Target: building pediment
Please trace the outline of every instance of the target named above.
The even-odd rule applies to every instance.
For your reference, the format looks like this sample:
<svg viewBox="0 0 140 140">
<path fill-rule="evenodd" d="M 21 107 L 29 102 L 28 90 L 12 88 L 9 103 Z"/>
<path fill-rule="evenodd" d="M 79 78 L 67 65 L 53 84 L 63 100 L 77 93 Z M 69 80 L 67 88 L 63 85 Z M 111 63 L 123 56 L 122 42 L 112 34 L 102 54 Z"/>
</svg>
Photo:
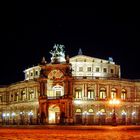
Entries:
<svg viewBox="0 0 140 140">
<path fill-rule="evenodd" d="M 70 62 L 95 62 L 100 63 L 100 62 L 104 63 L 108 63 L 108 60 L 101 59 L 97 58 L 84 55 L 78 55 L 70 58 Z M 116 64 L 114 62 L 111 63 Z"/>
</svg>

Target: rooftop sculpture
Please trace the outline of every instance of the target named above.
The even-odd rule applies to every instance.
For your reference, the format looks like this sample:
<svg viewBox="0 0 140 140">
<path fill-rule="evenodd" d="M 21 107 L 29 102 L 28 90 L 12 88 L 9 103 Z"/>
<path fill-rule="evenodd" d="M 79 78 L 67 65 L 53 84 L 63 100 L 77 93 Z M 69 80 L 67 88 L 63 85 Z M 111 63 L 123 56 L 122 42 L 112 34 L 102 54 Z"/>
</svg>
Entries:
<svg viewBox="0 0 140 140">
<path fill-rule="evenodd" d="M 53 47 L 54 50 L 51 50 L 50 53 L 52 55 L 51 60 L 52 63 L 59 63 L 67 61 L 65 60 L 65 56 L 64 45 L 55 44 Z"/>
</svg>

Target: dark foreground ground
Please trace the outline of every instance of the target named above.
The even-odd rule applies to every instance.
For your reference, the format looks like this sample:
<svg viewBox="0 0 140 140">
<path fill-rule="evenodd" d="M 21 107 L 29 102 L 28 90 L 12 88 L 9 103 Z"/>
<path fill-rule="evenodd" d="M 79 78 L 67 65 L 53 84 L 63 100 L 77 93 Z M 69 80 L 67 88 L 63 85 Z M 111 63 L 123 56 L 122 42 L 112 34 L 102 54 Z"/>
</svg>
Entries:
<svg viewBox="0 0 140 140">
<path fill-rule="evenodd" d="M 140 126 L 114 126 L 116 127 L 110 126 L 36 126 L 28 126 L 30 127 L 24 126 L 20 126 L 16 127 L 0 127 L 0 140 L 140 140 Z"/>
</svg>

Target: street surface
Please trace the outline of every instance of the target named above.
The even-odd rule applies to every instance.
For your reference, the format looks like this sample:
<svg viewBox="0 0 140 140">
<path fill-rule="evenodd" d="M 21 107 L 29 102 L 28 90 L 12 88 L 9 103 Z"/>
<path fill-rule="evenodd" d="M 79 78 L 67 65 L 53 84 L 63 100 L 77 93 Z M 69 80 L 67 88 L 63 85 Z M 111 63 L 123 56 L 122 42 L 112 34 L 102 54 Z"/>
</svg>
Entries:
<svg viewBox="0 0 140 140">
<path fill-rule="evenodd" d="M 140 127 L 129 127 L 127 130 L 127 127 L 121 127 L 103 126 L 91 127 L 85 126 L 87 127 L 82 126 L 78 127 L 56 127 L 50 126 L 52 127 L 41 127 L 37 128 L 33 127 L 27 128 L 19 127 L 21 128 L 12 128 L 0 127 L 0 140 L 140 140 Z"/>
</svg>

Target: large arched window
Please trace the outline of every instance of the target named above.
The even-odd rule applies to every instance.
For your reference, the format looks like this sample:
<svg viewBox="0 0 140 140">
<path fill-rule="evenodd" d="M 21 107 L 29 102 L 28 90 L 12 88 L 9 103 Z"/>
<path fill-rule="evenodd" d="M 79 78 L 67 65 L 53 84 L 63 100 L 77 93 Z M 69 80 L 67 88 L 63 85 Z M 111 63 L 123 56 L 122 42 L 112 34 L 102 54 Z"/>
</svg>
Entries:
<svg viewBox="0 0 140 140">
<path fill-rule="evenodd" d="M 127 93 L 125 89 L 122 89 L 121 94 L 121 99 L 124 100 L 126 99 L 126 95 Z"/>
<path fill-rule="evenodd" d="M 26 94 L 25 90 L 22 90 L 21 93 L 21 100 L 25 100 L 26 98 Z"/>
<path fill-rule="evenodd" d="M 75 98 L 77 99 L 81 99 L 82 97 L 82 89 L 80 88 L 76 88 L 75 91 Z"/>
<path fill-rule="evenodd" d="M 99 95 L 99 99 L 105 99 L 106 97 L 106 89 L 102 87 L 101 89 L 100 87 Z"/>
<path fill-rule="evenodd" d="M 114 88 L 112 88 L 111 91 L 111 99 L 113 99 L 117 97 L 117 90 Z"/>
<path fill-rule="evenodd" d="M 34 99 L 34 90 L 33 89 L 29 89 L 29 100 Z"/>
<path fill-rule="evenodd" d="M 18 92 L 15 92 L 14 95 L 14 101 L 17 101 L 18 99 Z"/>
<path fill-rule="evenodd" d="M 62 87 L 63 86 L 57 85 L 52 88 L 53 92 L 51 95 L 52 97 L 61 98 L 59 97 L 64 96 L 64 88 Z"/>
<path fill-rule="evenodd" d="M 94 99 L 95 98 L 95 94 L 94 89 L 88 89 L 88 93 L 87 91 L 88 95 L 88 99 Z"/>
<path fill-rule="evenodd" d="M 11 96 L 11 102 L 15 101 L 12 99 L 14 99 L 14 95 L 12 93 Z"/>
</svg>

